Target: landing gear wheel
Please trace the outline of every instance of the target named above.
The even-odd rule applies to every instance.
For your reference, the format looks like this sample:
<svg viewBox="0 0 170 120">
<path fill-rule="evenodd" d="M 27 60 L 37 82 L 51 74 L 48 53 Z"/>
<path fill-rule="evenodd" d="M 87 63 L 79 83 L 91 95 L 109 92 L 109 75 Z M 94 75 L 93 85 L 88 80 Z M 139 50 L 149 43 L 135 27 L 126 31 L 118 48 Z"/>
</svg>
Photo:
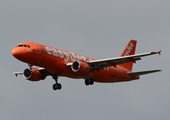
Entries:
<svg viewBox="0 0 170 120">
<path fill-rule="evenodd" d="M 52 87 L 53 89 L 54 90 L 59 90 L 63 87 L 62 86 L 59 82 L 58 84 L 58 76 L 56 74 L 52 76 L 56 83 L 55 84 L 54 83 Z"/>
<path fill-rule="evenodd" d="M 53 90 L 60 90 L 62 87 L 60 83 L 56 84 L 53 84 Z"/>
<path fill-rule="evenodd" d="M 58 84 L 57 87 L 58 85 L 58 90 L 61 90 L 62 86 L 59 82 Z"/>
<path fill-rule="evenodd" d="M 91 79 L 86 79 L 85 81 L 85 85 L 89 86 L 87 85 L 93 85 L 94 83 L 95 82 Z"/>
<path fill-rule="evenodd" d="M 85 81 L 85 85 L 88 86 L 89 84 L 89 80 L 87 78 Z"/>
<path fill-rule="evenodd" d="M 92 85 L 94 84 L 94 81 L 91 79 L 90 78 L 89 84 Z"/>
<path fill-rule="evenodd" d="M 53 84 L 53 90 L 57 90 L 57 84 Z"/>
</svg>

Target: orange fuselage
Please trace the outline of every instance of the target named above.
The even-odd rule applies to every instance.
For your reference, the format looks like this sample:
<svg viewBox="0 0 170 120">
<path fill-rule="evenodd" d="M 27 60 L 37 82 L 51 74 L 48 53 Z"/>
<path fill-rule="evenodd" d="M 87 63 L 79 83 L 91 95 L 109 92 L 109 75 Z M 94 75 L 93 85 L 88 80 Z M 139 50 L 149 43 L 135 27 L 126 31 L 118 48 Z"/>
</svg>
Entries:
<svg viewBox="0 0 170 120">
<path fill-rule="evenodd" d="M 63 76 L 71 78 L 77 78 L 75 79 L 81 78 L 86 79 L 88 78 L 88 74 L 81 73 L 77 73 L 73 71 L 68 66 L 67 68 L 66 64 L 75 61 L 80 61 L 87 62 L 94 59 L 70 52 L 56 48 L 55 48 L 37 43 L 33 42 L 22 42 L 16 47 L 12 50 L 12 53 L 14 57 L 23 62 L 44 68 L 50 72 L 58 75 L 59 76 Z M 138 76 L 132 77 L 128 76 L 127 73 L 128 72 L 132 72 L 127 70 L 121 66 L 117 65 L 118 66 L 113 66 L 109 67 L 99 70 L 95 71 L 90 73 L 90 77 L 96 82 L 111 82 L 109 83 L 116 82 L 130 81 L 132 80 L 139 79 L 139 77 Z"/>
</svg>

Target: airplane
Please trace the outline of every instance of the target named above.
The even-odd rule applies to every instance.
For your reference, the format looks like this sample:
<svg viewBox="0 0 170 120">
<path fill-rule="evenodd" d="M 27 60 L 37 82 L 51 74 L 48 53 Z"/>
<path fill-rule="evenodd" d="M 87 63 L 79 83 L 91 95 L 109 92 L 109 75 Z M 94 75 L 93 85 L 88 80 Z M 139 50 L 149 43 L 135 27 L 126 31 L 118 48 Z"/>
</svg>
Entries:
<svg viewBox="0 0 170 120">
<path fill-rule="evenodd" d="M 15 76 L 22 75 L 26 80 L 33 81 L 37 81 L 44 80 L 47 76 L 51 76 L 55 80 L 55 84 L 52 85 L 53 90 L 59 90 L 63 87 L 62 86 L 58 81 L 58 77 L 66 77 L 76 79 L 84 79 L 85 83 L 86 86 L 95 84 L 93 83 L 95 82 L 104 83 L 125 82 L 139 79 L 141 75 L 143 75 L 161 71 L 162 70 L 149 70 L 145 71 L 135 72 L 132 71 L 133 65 L 135 63 L 143 57 L 152 55 L 157 54 L 161 55 L 161 51 L 155 52 L 150 52 L 139 54 L 135 54 L 135 53 L 137 42 L 136 40 L 131 39 L 119 57 L 104 59 L 95 59 L 78 54 L 52 47 L 34 42 L 23 42 L 19 43 L 16 47 L 12 49 L 12 55 L 17 59 L 23 62 L 28 64 L 29 68 L 27 68 L 23 71 L 19 72 L 14 72 Z M 32 67 L 35 66 L 37 67 Z"/>
</svg>

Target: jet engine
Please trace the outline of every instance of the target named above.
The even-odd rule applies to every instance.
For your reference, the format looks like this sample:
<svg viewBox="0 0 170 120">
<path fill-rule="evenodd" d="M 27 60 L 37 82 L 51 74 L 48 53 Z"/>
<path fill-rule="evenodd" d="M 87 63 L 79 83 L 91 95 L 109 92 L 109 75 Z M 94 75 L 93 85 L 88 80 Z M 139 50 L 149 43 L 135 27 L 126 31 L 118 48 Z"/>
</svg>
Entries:
<svg viewBox="0 0 170 120">
<path fill-rule="evenodd" d="M 31 70 L 29 69 L 25 69 L 23 73 L 24 78 L 25 78 L 30 81 L 40 81 L 42 78 L 42 74 L 38 69 L 32 68 Z"/>
<path fill-rule="evenodd" d="M 81 74 L 82 72 L 84 74 L 85 72 L 85 74 L 90 72 L 91 70 L 91 66 L 87 63 L 80 61 L 74 61 L 71 66 L 71 68 L 73 71 Z"/>
</svg>

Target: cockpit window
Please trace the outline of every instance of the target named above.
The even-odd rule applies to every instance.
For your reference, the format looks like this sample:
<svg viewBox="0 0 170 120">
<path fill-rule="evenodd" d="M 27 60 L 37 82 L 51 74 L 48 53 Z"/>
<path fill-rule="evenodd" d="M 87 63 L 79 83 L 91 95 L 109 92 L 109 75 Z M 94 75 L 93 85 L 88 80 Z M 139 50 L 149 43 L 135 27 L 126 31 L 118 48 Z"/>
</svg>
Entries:
<svg viewBox="0 0 170 120">
<path fill-rule="evenodd" d="M 23 47 L 30 48 L 30 46 L 25 44 L 20 44 L 16 46 L 19 47 Z"/>
</svg>

